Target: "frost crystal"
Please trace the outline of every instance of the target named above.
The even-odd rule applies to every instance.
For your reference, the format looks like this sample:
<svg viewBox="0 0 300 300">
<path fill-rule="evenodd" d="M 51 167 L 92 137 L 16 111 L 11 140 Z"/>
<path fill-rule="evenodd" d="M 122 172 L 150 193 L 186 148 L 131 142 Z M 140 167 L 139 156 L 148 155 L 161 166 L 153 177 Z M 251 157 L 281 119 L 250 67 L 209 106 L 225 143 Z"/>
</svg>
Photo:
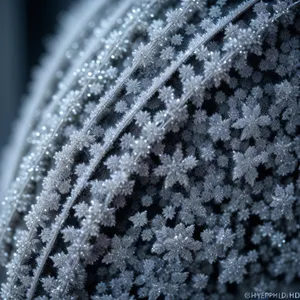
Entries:
<svg viewBox="0 0 300 300">
<path fill-rule="evenodd" d="M 165 181 L 165 187 L 167 188 L 173 186 L 177 182 L 181 184 L 186 187 L 188 186 L 188 180 L 187 171 L 193 168 L 197 165 L 197 161 L 194 156 L 189 156 L 183 159 L 183 154 L 181 149 L 178 146 L 172 157 L 170 155 L 162 154 L 160 158 L 162 163 L 162 165 L 155 169 L 155 174 L 158 176 L 166 176 Z"/>
</svg>

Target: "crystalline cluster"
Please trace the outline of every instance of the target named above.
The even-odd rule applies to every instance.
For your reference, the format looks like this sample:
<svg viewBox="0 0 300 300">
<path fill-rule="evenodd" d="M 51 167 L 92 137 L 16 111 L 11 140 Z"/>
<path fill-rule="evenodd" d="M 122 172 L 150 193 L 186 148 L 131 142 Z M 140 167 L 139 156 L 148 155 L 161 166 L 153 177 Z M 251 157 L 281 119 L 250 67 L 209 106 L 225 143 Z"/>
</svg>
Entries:
<svg viewBox="0 0 300 300">
<path fill-rule="evenodd" d="M 287 290 L 300 282 L 300 201 L 299 163 L 300 159 L 300 28 L 299 1 L 279 0 L 275 1 L 183 0 L 90 0 L 81 2 L 65 17 L 60 33 L 49 47 L 49 53 L 36 71 L 31 91 L 15 130 L 14 137 L 3 161 L 1 186 L 0 229 L 0 260 L 7 270 L 1 293 L 1 299 L 77 299 L 108 300 L 159 299 L 224 300 L 236 299 L 246 292 L 271 292 Z"/>
</svg>

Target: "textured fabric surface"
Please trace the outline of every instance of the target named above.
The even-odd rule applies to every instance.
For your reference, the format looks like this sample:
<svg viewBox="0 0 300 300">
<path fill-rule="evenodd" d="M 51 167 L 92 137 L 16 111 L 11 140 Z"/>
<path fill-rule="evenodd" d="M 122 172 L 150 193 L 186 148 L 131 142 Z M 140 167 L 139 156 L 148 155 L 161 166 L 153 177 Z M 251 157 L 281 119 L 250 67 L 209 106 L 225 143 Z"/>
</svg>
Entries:
<svg viewBox="0 0 300 300">
<path fill-rule="evenodd" d="M 79 3 L 62 23 L 60 33 L 49 45 L 49 52 L 38 70 L 8 153 L 3 162 L 1 188 L 6 191 L 1 203 L 0 230 L 0 257 L 7 270 L 6 279 L 2 286 L 2 299 L 88 299 L 99 300 L 120 299 L 236 299 L 246 292 L 272 292 L 288 290 L 299 282 L 300 258 L 299 228 L 300 206 L 299 200 L 300 118 L 299 86 L 300 26 L 298 1 L 265 1 L 145 0 L 99 1 L 93 0 Z"/>
</svg>

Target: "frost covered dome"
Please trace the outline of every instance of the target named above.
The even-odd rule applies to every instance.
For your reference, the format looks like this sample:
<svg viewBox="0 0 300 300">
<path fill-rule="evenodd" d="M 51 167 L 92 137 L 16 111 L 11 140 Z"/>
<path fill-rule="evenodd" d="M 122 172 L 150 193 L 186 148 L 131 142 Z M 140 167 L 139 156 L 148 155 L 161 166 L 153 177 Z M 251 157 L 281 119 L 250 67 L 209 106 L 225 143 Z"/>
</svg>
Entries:
<svg viewBox="0 0 300 300">
<path fill-rule="evenodd" d="M 300 182 L 299 178 L 300 144 L 300 34 L 299 1 L 156 0 L 83 0 L 65 18 L 58 35 L 49 46 L 49 50 L 35 73 L 30 94 L 24 106 L 12 140 L 3 159 L 0 210 L 0 258 L 7 271 L 1 294 L 2 299 L 112 300 L 155 299 L 221 300 L 242 299 L 245 292 L 292 292 L 299 287 L 300 265 Z"/>
</svg>

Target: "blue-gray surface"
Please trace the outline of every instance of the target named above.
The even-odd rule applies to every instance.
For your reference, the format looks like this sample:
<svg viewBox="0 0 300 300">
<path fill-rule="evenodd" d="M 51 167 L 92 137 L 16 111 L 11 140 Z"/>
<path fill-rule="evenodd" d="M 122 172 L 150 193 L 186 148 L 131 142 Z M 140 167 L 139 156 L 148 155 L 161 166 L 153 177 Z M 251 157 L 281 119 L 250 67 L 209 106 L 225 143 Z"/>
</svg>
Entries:
<svg viewBox="0 0 300 300">
<path fill-rule="evenodd" d="M 23 108 L 9 152 L 3 162 L 1 186 L 6 193 L 1 202 L 0 223 L 0 260 L 7 270 L 1 293 L 2 299 L 85 299 L 101 300 L 120 299 L 236 299 L 246 292 L 296 292 L 300 274 L 300 245 L 299 241 L 300 195 L 299 165 L 300 155 L 300 108 L 299 93 L 300 23 L 298 1 L 263 1 L 147 0 L 90 0 L 79 3 L 62 22 L 60 34 L 49 45 L 49 53 L 36 71 L 27 104 Z"/>
<path fill-rule="evenodd" d="M 11 120 L 16 117 L 16 113 L 18 108 L 19 99 L 21 94 L 24 66 L 24 54 L 22 53 L 24 50 L 24 32 L 22 32 L 22 13 L 17 2 L 8 0 L 3 0 L 0 4 L 0 18 L 1 22 L 0 31 L 1 40 L 0 53 L 0 63 L 1 67 L 0 78 L 0 103 L 1 107 L 0 112 L 0 147 L 7 143 L 9 134 L 11 131 Z"/>
</svg>

